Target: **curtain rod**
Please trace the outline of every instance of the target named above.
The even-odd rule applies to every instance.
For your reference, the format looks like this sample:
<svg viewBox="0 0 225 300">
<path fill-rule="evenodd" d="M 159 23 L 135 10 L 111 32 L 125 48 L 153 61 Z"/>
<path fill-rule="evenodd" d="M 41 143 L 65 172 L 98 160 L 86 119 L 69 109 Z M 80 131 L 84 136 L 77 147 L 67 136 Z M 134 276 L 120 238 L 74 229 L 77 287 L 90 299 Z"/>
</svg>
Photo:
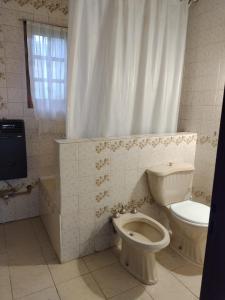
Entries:
<svg viewBox="0 0 225 300">
<path fill-rule="evenodd" d="M 66 26 L 56 25 L 51 23 L 47 23 L 40 21 L 35 21 L 27 19 L 21 18 L 18 20 L 24 22 L 30 21 L 28 22 L 39 23 L 40 24 L 53 26 L 62 28 L 67 29 L 69 28 Z"/>
</svg>

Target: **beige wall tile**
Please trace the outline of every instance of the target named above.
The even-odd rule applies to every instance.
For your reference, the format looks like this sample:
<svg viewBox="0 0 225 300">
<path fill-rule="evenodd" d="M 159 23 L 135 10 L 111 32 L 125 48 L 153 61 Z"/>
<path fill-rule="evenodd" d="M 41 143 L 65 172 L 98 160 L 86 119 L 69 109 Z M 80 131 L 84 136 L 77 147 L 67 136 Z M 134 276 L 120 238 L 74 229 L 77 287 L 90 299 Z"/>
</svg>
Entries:
<svg viewBox="0 0 225 300">
<path fill-rule="evenodd" d="M 9 1 L 6 3 L 1 0 L 0 23 L 1 31 L 0 38 L 1 42 L 0 49 L 0 56 L 2 59 L 0 63 L 0 72 L 4 71 L 5 79 L 0 79 L 0 96 L 2 96 L 5 104 L 4 107 L 0 112 L 0 118 L 20 118 L 25 120 L 26 133 L 28 144 L 30 144 L 31 135 L 34 133 L 36 134 L 35 138 L 37 143 L 39 142 L 38 137 L 38 123 L 35 119 L 33 110 L 27 108 L 27 103 L 25 69 L 25 63 L 23 27 L 22 23 L 20 19 L 23 18 L 30 20 L 49 22 L 49 16 L 57 17 L 57 24 L 61 22 L 67 25 L 67 17 L 60 10 L 59 14 L 51 13 L 48 8 L 44 7 L 37 9 L 32 5 L 25 3 L 19 5 L 16 1 Z M 7 206 L 2 203 L 0 205 L 3 212 L 0 217 L 0 222 L 12 221 L 16 219 L 25 218 L 39 214 L 39 210 L 38 206 L 39 196 L 36 191 L 27 196 L 15 198 L 12 203 Z M 53 154 L 52 150 L 50 156 L 38 154 L 35 147 L 30 147 L 28 151 L 30 156 L 35 157 L 34 161 L 29 158 L 28 165 L 28 177 L 26 181 L 28 184 L 32 181 L 37 179 L 40 175 L 48 176 L 53 175 L 54 171 L 52 160 Z M 55 124 L 54 128 L 56 131 L 61 130 L 61 127 Z M 51 140 L 56 137 L 49 136 L 48 139 Z M 40 160 L 42 162 L 40 167 L 39 165 Z"/>
<path fill-rule="evenodd" d="M 184 69 L 184 77 L 181 96 L 181 101 L 182 105 L 180 109 L 179 124 L 179 130 L 192 131 L 200 134 L 199 139 L 201 139 L 201 136 L 213 138 L 216 131 L 218 133 L 223 95 L 223 90 L 225 81 L 224 54 L 225 45 L 224 40 L 225 33 L 224 20 L 224 1 L 208 1 L 200 1 L 191 7 L 189 17 L 186 55 Z M 208 190 L 208 183 L 213 181 L 213 173 L 209 168 L 205 173 L 196 160 L 196 171 L 194 183 L 194 188 L 205 194 L 212 194 Z M 202 145 L 200 142 L 197 147 L 201 153 L 200 157 L 204 157 Z M 199 186 L 199 177 L 204 177 L 205 184 Z M 208 141 L 207 145 L 208 149 L 212 148 L 216 154 L 216 147 L 213 147 Z M 208 160 L 205 155 L 205 161 L 203 165 L 207 164 Z"/>
</svg>

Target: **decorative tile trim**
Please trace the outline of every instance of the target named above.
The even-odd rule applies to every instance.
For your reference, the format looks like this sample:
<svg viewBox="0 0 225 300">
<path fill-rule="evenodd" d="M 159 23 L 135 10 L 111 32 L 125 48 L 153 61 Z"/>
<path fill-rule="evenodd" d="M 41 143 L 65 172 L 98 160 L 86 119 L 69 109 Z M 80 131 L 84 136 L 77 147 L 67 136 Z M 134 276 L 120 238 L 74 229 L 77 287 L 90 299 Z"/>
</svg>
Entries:
<svg viewBox="0 0 225 300">
<path fill-rule="evenodd" d="M 193 188 L 192 195 L 197 198 L 201 198 L 204 202 L 209 203 L 211 202 L 212 195 L 210 194 L 206 194 L 206 193 L 202 191 L 196 190 Z"/>
<path fill-rule="evenodd" d="M 107 142 L 100 142 L 96 147 L 96 152 L 99 154 L 103 151 L 110 148 L 109 145 L 111 143 Z"/>
<path fill-rule="evenodd" d="M 109 165 L 110 161 L 109 163 L 109 159 L 105 158 L 104 160 L 100 160 L 97 162 L 96 163 L 96 168 L 97 170 L 101 170 L 104 166 Z"/>
<path fill-rule="evenodd" d="M 144 139 L 143 138 L 137 139 L 133 139 L 126 141 L 120 140 L 108 142 L 100 142 L 96 147 L 96 153 L 100 153 L 105 150 L 108 149 L 113 152 L 115 152 L 120 149 L 124 149 L 128 151 L 133 148 L 135 147 L 141 149 L 143 149 L 148 146 L 155 148 L 159 145 L 163 145 L 166 147 L 172 144 L 179 145 L 183 143 L 188 144 L 198 141 L 196 135 L 189 135 L 191 136 L 182 135 L 180 136 L 158 137 L 151 137 Z"/>
<path fill-rule="evenodd" d="M 97 195 L 96 196 L 96 202 L 98 202 L 102 201 L 105 197 L 109 197 L 109 191 L 103 191 L 105 192 L 101 192 Z"/>
<path fill-rule="evenodd" d="M 112 215 L 115 211 L 119 211 L 123 206 L 127 211 L 129 211 L 134 208 L 140 208 L 146 203 L 151 203 L 151 198 L 149 194 L 148 196 L 146 196 L 137 200 L 133 200 L 133 199 L 129 201 L 125 204 L 120 202 L 116 204 L 112 207 L 105 206 L 96 210 L 96 217 L 99 218 L 104 214 L 107 213 L 111 213 Z"/>
<path fill-rule="evenodd" d="M 99 218 L 104 214 L 109 211 L 109 210 L 108 206 L 105 206 L 101 208 L 96 211 L 96 217 Z"/>
<path fill-rule="evenodd" d="M 103 175 L 105 176 L 101 176 L 96 179 L 96 184 L 97 186 L 101 186 L 104 182 L 109 181 L 109 175 Z"/>
<path fill-rule="evenodd" d="M 18 5 L 22 7 L 29 4 L 30 5 L 31 5 L 37 10 L 41 8 L 47 8 L 51 13 L 55 11 L 60 11 L 65 15 L 69 14 L 68 13 L 68 3 L 67 1 L 55 0 L 54 1 L 48 0 L 3 0 L 4 3 L 7 3 L 13 1 L 17 3 Z"/>
<path fill-rule="evenodd" d="M 199 136 L 197 140 L 197 143 L 201 145 L 208 144 L 209 144 L 214 148 L 216 148 L 218 145 L 218 137 L 214 136 L 213 137 L 207 136 L 202 136 L 204 135 L 200 136 Z"/>
</svg>

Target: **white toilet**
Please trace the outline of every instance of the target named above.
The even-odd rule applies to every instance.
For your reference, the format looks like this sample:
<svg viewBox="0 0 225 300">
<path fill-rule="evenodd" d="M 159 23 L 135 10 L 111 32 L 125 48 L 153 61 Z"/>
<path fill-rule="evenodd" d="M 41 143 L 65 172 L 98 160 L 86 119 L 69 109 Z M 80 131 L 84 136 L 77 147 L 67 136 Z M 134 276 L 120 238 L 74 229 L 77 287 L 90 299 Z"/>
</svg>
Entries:
<svg viewBox="0 0 225 300">
<path fill-rule="evenodd" d="M 134 214 L 130 213 L 123 214 L 116 218 L 113 218 L 113 223 L 114 227 L 118 233 L 121 238 L 122 242 L 122 247 L 121 251 L 120 260 L 121 264 L 134 276 L 138 279 L 145 284 L 153 284 L 157 282 L 157 274 L 155 258 L 155 253 L 168 246 L 170 239 L 169 233 L 167 229 L 155 220 L 141 213 L 138 212 Z"/>
<path fill-rule="evenodd" d="M 147 171 L 149 185 L 151 194 L 154 200 L 166 214 L 169 221 L 169 225 L 172 233 L 170 246 L 185 258 L 198 265 L 202 265 L 204 261 L 205 249 L 206 242 L 210 208 L 205 205 L 188 199 L 187 197 L 190 193 L 193 179 L 194 168 L 191 164 L 183 163 L 170 163 L 166 164 L 154 166 Z"/>
</svg>

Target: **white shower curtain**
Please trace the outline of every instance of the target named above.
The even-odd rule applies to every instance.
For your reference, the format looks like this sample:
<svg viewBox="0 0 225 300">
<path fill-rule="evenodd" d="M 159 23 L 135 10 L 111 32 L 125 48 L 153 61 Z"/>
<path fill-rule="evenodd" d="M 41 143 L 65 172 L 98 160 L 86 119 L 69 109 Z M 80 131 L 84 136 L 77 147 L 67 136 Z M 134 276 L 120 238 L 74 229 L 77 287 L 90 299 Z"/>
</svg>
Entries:
<svg viewBox="0 0 225 300">
<path fill-rule="evenodd" d="M 81 138 L 167 132 L 176 132 L 177 125 L 180 91 L 185 47 L 188 9 L 188 1 L 172 0 L 71 0 L 69 10 L 69 56 L 67 126 L 67 138 Z"/>
</svg>

